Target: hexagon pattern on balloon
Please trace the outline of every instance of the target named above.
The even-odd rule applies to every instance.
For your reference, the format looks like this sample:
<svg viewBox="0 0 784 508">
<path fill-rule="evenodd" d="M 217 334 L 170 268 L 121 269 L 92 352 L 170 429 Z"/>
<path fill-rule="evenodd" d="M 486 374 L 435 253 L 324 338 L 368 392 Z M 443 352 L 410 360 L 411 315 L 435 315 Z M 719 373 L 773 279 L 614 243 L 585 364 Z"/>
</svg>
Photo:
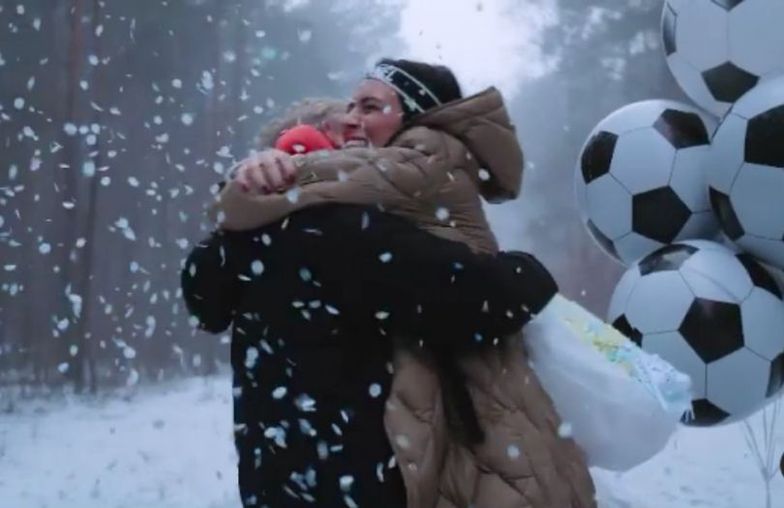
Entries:
<svg viewBox="0 0 784 508">
<path fill-rule="evenodd" d="M 759 259 L 780 268 L 784 268 L 784 200 L 781 193 L 784 188 L 784 150 L 780 141 L 784 127 L 784 76 L 769 80 L 756 87 L 735 103 L 725 119 L 716 130 L 708 158 L 710 170 L 707 174 L 710 202 L 723 232 L 740 247 Z"/>
<path fill-rule="evenodd" d="M 719 117 L 723 116 L 733 104 L 755 87 L 784 72 L 784 59 L 780 50 L 784 45 L 784 31 L 779 27 L 784 16 L 784 3 L 778 0 L 666 0 L 662 13 L 661 30 L 663 52 L 671 72 L 678 84 L 693 101 Z"/>
<path fill-rule="evenodd" d="M 583 145 L 575 174 L 575 191 L 584 222 L 597 244 L 613 258 L 628 265 L 645 255 L 674 241 L 690 238 L 713 238 L 718 230 L 718 223 L 705 213 L 711 209 L 706 183 L 706 160 L 711 154 L 708 136 L 716 123 L 694 107 L 669 100 L 649 100 L 630 104 L 610 114 L 596 126 Z"/>
<path fill-rule="evenodd" d="M 762 358 L 747 348 L 742 348 L 734 353 L 708 364 L 706 384 L 707 398 L 718 407 L 731 414 L 734 421 L 741 415 L 747 415 L 753 413 L 765 404 L 768 385 L 770 377 L 770 361 Z M 744 376 L 743 380 L 738 379 L 738 373 L 742 372 Z"/>
<path fill-rule="evenodd" d="M 768 271 L 748 254 L 707 240 L 695 240 L 675 243 L 655 251 L 631 266 L 621 278 L 611 299 L 608 321 L 648 352 L 658 355 L 692 378 L 694 387 L 693 418 L 684 420 L 688 425 L 706 426 L 737 421 L 768 403 L 784 386 L 784 302 L 780 288 Z"/>
</svg>

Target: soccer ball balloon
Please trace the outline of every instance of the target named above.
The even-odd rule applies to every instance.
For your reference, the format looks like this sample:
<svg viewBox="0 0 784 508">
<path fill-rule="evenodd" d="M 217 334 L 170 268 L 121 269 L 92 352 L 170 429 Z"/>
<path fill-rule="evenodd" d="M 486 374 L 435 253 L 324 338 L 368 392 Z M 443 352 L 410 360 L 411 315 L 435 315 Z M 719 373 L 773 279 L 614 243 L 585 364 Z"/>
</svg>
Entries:
<svg viewBox="0 0 784 508">
<path fill-rule="evenodd" d="M 719 230 L 710 206 L 705 175 L 705 158 L 709 151 L 709 138 L 715 123 L 694 107 L 669 100 L 648 100 L 627 105 L 614 112 L 600 122 L 589 135 L 582 149 L 575 174 L 576 198 L 587 228 L 600 247 L 611 256 L 627 265 L 663 246 L 682 239 L 713 238 Z"/>
<path fill-rule="evenodd" d="M 784 76 L 760 85 L 739 100 L 733 107 L 717 129 L 709 157 L 710 171 L 708 178 L 710 199 L 724 233 L 742 249 L 779 268 L 784 268 Z"/>
<path fill-rule="evenodd" d="M 781 28 L 781 23 L 784 18 L 784 3 L 780 0 L 665 0 L 662 19 L 662 39 L 668 65 L 676 81 L 686 94 L 700 106 L 722 117 L 734 102 L 760 82 L 784 72 L 784 32 Z"/>
<path fill-rule="evenodd" d="M 617 285 L 611 300 L 608 321 L 648 352 L 658 355 L 692 378 L 694 418 L 683 422 L 697 427 L 737 421 L 748 416 L 766 404 L 781 388 L 784 381 L 784 304 L 781 291 L 773 277 L 748 254 L 735 252 L 719 244 L 708 241 L 684 241 L 662 248 L 639 261 L 626 272 Z"/>
</svg>

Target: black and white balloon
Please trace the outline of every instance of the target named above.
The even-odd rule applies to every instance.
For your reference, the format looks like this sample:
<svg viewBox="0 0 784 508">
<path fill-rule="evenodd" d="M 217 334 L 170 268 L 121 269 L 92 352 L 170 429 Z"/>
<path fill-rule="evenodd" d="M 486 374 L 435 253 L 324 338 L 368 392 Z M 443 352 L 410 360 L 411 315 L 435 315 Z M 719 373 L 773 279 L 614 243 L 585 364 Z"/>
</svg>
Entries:
<svg viewBox="0 0 784 508">
<path fill-rule="evenodd" d="M 762 260 L 784 270 L 784 76 L 760 85 L 739 100 L 726 115 L 716 132 L 709 158 L 711 170 L 708 179 L 711 202 L 725 234 L 741 248 Z"/>
<path fill-rule="evenodd" d="M 617 110 L 598 123 L 583 145 L 575 174 L 575 188 L 578 205 L 587 228 L 600 247 L 612 257 L 627 265 L 663 246 L 682 239 L 713 238 L 719 230 L 710 206 L 705 175 L 710 134 L 716 124 L 711 118 L 692 106 L 669 100 L 648 100 L 627 105 Z"/>
<path fill-rule="evenodd" d="M 706 426 L 735 421 L 746 417 L 762 407 L 781 390 L 784 380 L 784 302 L 781 290 L 774 278 L 748 254 L 734 251 L 720 244 L 708 241 L 684 241 L 665 247 L 645 257 L 628 269 L 614 291 L 608 313 L 608 321 L 648 352 L 658 355 L 692 378 L 694 416 L 685 423 L 696 426 Z"/>
<path fill-rule="evenodd" d="M 784 3 L 780 0 L 665 0 L 662 19 L 662 39 L 668 65 L 677 83 L 694 102 L 718 116 L 723 116 L 732 104 L 759 83 L 767 79 L 784 73 L 784 31 L 781 26 L 784 15 Z"/>
</svg>

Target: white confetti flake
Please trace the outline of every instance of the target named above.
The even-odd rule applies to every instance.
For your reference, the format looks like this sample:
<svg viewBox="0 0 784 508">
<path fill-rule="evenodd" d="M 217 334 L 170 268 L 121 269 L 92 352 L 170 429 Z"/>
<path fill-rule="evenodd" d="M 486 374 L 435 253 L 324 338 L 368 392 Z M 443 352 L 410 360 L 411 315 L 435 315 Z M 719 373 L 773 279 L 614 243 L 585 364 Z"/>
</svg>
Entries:
<svg viewBox="0 0 784 508">
<path fill-rule="evenodd" d="M 441 207 L 436 210 L 436 218 L 441 221 L 445 221 L 449 219 L 450 215 L 450 213 L 448 209 L 443 207 Z"/>
<path fill-rule="evenodd" d="M 123 356 L 127 359 L 132 359 L 136 357 L 136 351 L 131 347 L 126 345 L 123 349 Z"/>
<path fill-rule="evenodd" d="M 287 393 L 287 388 L 285 387 L 279 387 L 272 391 L 272 396 L 275 400 L 279 400 L 285 397 Z"/>
<path fill-rule="evenodd" d="M 102 24 L 100 24 L 95 28 L 95 32 L 96 37 L 100 37 L 102 34 L 104 30 L 104 28 Z"/>
<path fill-rule="evenodd" d="M 136 241 L 136 236 L 133 230 L 131 229 L 127 219 L 122 217 L 115 222 L 115 226 L 121 230 L 124 236 L 128 239 L 132 241 Z"/>
<path fill-rule="evenodd" d="M 69 364 L 65 362 L 58 364 L 58 370 L 61 374 L 65 374 L 67 372 L 69 368 Z"/>
<path fill-rule="evenodd" d="M 172 87 L 176 89 L 181 89 L 182 87 L 182 82 L 180 79 L 176 78 L 171 81 L 171 83 Z"/>
<path fill-rule="evenodd" d="M 339 482 L 340 487 L 343 492 L 347 492 L 351 490 L 354 482 L 354 477 L 350 475 L 345 475 L 340 477 Z"/>
<path fill-rule="evenodd" d="M 262 261 L 258 260 L 254 260 L 251 264 L 251 269 L 253 274 L 257 276 L 263 274 L 264 270 L 264 265 Z"/>
<path fill-rule="evenodd" d="M 18 110 L 19 110 L 23 109 L 25 105 L 25 101 L 24 98 L 18 97 L 14 100 L 14 107 Z"/>
<path fill-rule="evenodd" d="M 312 36 L 312 31 L 310 30 L 302 30 L 298 31 L 298 37 L 300 42 L 305 43 L 309 42 L 311 40 Z"/>
<path fill-rule="evenodd" d="M 558 433 L 559 437 L 564 438 L 568 438 L 572 437 L 573 433 L 573 429 L 571 423 L 562 422 L 558 429 Z"/>
<path fill-rule="evenodd" d="M 70 321 L 66 318 L 62 318 L 64 319 L 59 320 L 56 325 L 58 330 L 63 331 L 67 330 L 70 324 Z"/>
<path fill-rule="evenodd" d="M 133 187 L 139 187 L 139 185 L 140 185 L 138 180 L 136 177 L 130 176 L 132 177 L 128 177 L 128 184 Z"/>
<path fill-rule="evenodd" d="M 96 66 L 99 64 L 99 60 L 97 56 L 93 54 L 91 54 L 90 56 L 89 54 L 88 60 L 91 65 Z"/>
<path fill-rule="evenodd" d="M 479 179 L 482 181 L 489 181 L 491 177 L 490 173 L 486 170 L 481 168 L 478 172 Z"/>
<path fill-rule="evenodd" d="M 29 126 L 24 126 L 22 131 L 24 136 L 33 139 L 37 141 L 39 139 L 34 130 Z"/>
<path fill-rule="evenodd" d="M 290 189 L 285 194 L 287 199 L 290 203 L 295 204 L 298 202 L 300 194 L 300 190 L 298 187 L 294 187 Z"/>
<path fill-rule="evenodd" d="M 45 255 L 50 253 L 51 251 L 51 245 L 48 243 L 44 242 L 39 245 L 38 249 L 39 253 L 43 254 Z"/>
<path fill-rule="evenodd" d="M 380 261 L 383 263 L 388 263 L 392 260 L 393 256 L 390 252 L 383 252 L 379 257 Z"/>
<path fill-rule="evenodd" d="M 194 120 L 194 115 L 191 113 L 183 113 L 181 116 L 181 121 L 185 126 L 189 126 L 193 124 Z"/>
<path fill-rule="evenodd" d="M 386 311 L 379 311 L 375 313 L 375 315 L 376 319 L 380 320 L 384 320 L 388 318 L 390 315 L 390 313 Z"/>
<path fill-rule="evenodd" d="M 410 439 L 405 435 L 400 434 L 396 436 L 395 437 L 395 441 L 397 445 L 401 448 L 405 450 L 409 448 L 410 448 L 411 444 Z"/>
<path fill-rule="evenodd" d="M 372 398 L 376 398 L 380 396 L 382 391 L 380 384 L 376 383 L 372 383 L 374 384 L 371 384 L 369 389 L 369 393 Z"/>
<path fill-rule="evenodd" d="M 135 369 L 130 369 L 129 375 L 126 381 L 126 386 L 134 386 L 139 383 L 140 376 L 137 370 Z"/>
<path fill-rule="evenodd" d="M 520 457 L 521 453 L 519 447 L 513 444 L 512 444 L 507 447 L 507 456 L 511 459 L 516 459 Z"/>
<path fill-rule="evenodd" d="M 306 394 L 300 394 L 295 401 L 295 405 L 300 411 L 305 412 L 316 412 L 316 402 L 313 398 Z"/>
<path fill-rule="evenodd" d="M 70 356 L 75 357 L 78 353 L 78 352 L 79 349 L 77 345 L 71 345 L 69 348 L 69 352 Z"/>
<path fill-rule="evenodd" d="M 94 162 L 90 160 L 83 162 L 82 168 L 82 172 L 83 176 L 87 177 L 91 177 L 95 176 L 96 170 L 96 166 Z"/>
<path fill-rule="evenodd" d="M 156 320 L 154 316 L 147 316 L 145 320 L 146 328 L 144 334 L 145 338 L 151 338 L 155 332 L 156 326 Z"/>
<path fill-rule="evenodd" d="M 214 82 L 213 77 L 210 71 L 202 71 L 201 85 L 203 89 L 208 91 L 214 89 Z"/>
<path fill-rule="evenodd" d="M 245 363 L 246 368 L 250 369 L 254 368 L 259 357 L 259 352 L 257 348 L 251 346 L 247 348 L 246 352 Z"/>
<path fill-rule="evenodd" d="M 35 18 L 33 21 L 32 25 L 33 27 L 36 31 L 40 31 L 41 25 L 42 23 L 40 18 Z"/>
</svg>

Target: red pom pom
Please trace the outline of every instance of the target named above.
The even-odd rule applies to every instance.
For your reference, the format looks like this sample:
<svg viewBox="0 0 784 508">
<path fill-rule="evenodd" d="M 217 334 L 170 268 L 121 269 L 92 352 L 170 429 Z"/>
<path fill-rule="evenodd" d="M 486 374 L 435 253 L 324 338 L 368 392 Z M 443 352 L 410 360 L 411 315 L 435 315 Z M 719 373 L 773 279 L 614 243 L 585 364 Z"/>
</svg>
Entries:
<svg viewBox="0 0 784 508">
<path fill-rule="evenodd" d="M 322 132 L 310 125 L 303 124 L 294 127 L 284 132 L 277 140 L 274 147 L 293 155 L 306 153 L 314 151 L 335 148 L 329 138 Z"/>
</svg>

